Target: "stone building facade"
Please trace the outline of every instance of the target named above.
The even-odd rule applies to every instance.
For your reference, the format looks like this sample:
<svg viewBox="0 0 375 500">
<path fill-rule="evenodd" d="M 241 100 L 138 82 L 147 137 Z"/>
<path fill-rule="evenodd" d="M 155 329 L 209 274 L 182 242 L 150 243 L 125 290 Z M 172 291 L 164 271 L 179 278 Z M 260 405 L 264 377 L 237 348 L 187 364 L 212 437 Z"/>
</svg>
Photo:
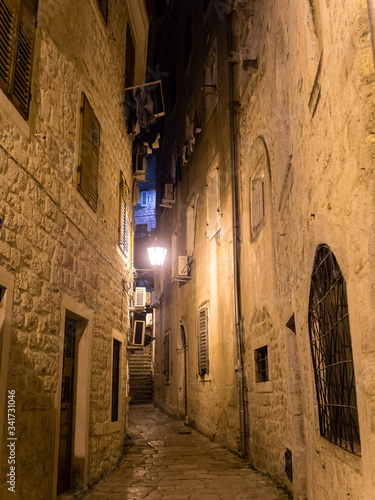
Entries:
<svg viewBox="0 0 375 500">
<path fill-rule="evenodd" d="M 168 61 L 165 55 L 169 101 L 160 164 L 165 166 L 159 182 L 175 186 L 168 205 L 162 201 L 167 193 L 160 191 L 159 234 L 169 246 L 169 265 L 158 274 L 155 286 L 161 297 L 156 319 L 155 399 L 162 407 L 189 420 L 198 429 L 233 450 L 247 453 L 255 466 L 274 477 L 298 498 L 375 498 L 374 368 L 374 306 L 373 302 L 374 248 L 374 143 L 373 139 L 374 67 L 369 17 L 375 12 L 371 2 L 275 1 L 224 2 L 196 0 L 171 3 L 164 42 L 171 47 Z"/>
<path fill-rule="evenodd" d="M 1 2 L 2 50 L 0 105 L 0 216 L 3 223 L 0 232 L 0 322 L 1 390 L 0 397 L 1 465 L 0 498 L 54 499 L 64 489 L 82 490 L 113 469 L 121 456 L 127 416 L 127 367 L 128 291 L 132 281 L 132 211 L 130 195 L 132 191 L 132 142 L 127 133 L 123 104 L 125 81 L 138 85 L 145 81 L 149 24 L 146 3 L 142 0 L 85 1 L 61 0 L 32 2 Z M 9 441 L 15 449 L 10 451 Z"/>
</svg>

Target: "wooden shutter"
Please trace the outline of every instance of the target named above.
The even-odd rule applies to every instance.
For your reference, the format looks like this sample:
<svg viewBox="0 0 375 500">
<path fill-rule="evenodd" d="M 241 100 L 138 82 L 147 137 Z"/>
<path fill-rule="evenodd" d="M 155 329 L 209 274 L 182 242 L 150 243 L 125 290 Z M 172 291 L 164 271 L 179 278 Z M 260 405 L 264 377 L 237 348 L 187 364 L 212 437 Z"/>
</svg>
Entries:
<svg viewBox="0 0 375 500">
<path fill-rule="evenodd" d="M 17 4 L 16 0 L 0 0 L 0 84 L 5 93 L 10 93 L 11 74 L 15 51 L 14 50 L 17 28 Z"/>
<path fill-rule="evenodd" d="M 81 142 L 80 161 L 78 181 L 78 189 L 95 213 L 97 209 L 98 187 L 99 153 L 100 141 L 100 125 L 85 95 L 83 93 L 83 104 L 81 110 L 82 114 L 81 125 Z"/>
<path fill-rule="evenodd" d="M 207 374 L 209 373 L 209 356 L 208 333 L 208 308 L 204 307 L 198 311 L 197 324 L 198 322 L 198 371 L 200 375 Z"/>
<path fill-rule="evenodd" d="M 131 258 L 132 246 L 132 220 L 131 205 L 130 190 L 128 185 L 124 177 L 121 173 L 120 192 L 120 216 L 119 239 L 119 245 L 121 249 L 127 257 Z"/>
<path fill-rule="evenodd" d="M 30 97 L 32 66 L 35 32 L 37 8 L 37 0 L 0 0 L 0 86 L 12 101 L 24 118 L 28 119 Z"/>
</svg>

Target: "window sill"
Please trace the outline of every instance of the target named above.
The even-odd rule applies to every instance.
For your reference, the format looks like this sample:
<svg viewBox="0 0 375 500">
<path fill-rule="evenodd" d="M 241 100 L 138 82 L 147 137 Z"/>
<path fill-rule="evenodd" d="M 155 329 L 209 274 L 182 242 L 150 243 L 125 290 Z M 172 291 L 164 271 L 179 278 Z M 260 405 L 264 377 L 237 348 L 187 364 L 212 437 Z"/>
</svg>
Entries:
<svg viewBox="0 0 375 500">
<path fill-rule="evenodd" d="M 267 381 L 265 382 L 256 382 L 255 387 L 255 392 L 258 393 L 272 393 L 273 391 L 273 386 L 272 381 Z"/>
<path fill-rule="evenodd" d="M 3 91 L 0 88 L 0 107 L 2 111 L 6 114 L 6 118 L 9 118 L 18 129 L 28 138 L 30 137 L 30 127 L 26 120 L 24 119 Z"/>
<path fill-rule="evenodd" d="M 73 183 L 72 195 L 79 203 L 82 207 L 87 213 L 93 221 L 97 223 L 98 219 L 97 213 L 94 212 L 83 197 L 79 192 L 77 188 L 77 184 Z"/>
<path fill-rule="evenodd" d="M 121 430 L 121 422 L 119 421 L 115 421 L 117 422 L 111 422 L 109 425 L 108 432 L 111 433 L 117 432 Z"/>
<path fill-rule="evenodd" d="M 116 250 L 119 255 L 122 259 L 126 265 L 129 265 L 129 259 L 124 253 L 121 249 L 118 243 L 116 245 Z"/>
</svg>

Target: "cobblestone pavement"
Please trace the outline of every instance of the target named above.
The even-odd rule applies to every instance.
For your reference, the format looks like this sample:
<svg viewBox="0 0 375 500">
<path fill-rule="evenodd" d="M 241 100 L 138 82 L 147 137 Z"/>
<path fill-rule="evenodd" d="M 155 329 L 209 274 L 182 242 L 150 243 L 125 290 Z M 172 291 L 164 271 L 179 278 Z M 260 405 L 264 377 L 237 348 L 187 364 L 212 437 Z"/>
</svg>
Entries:
<svg viewBox="0 0 375 500">
<path fill-rule="evenodd" d="M 126 452 L 120 466 L 109 476 L 101 480 L 84 499 L 118 500 L 157 499 L 168 500 L 285 500 L 289 498 L 283 491 L 277 488 L 271 479 L 251 469 L 249 463 L 239 458 L 193 429 L 185 426 L 182 421 L 171 418 L 152 405 L 131 407 L 129 419 L 129 433 L 131 438 L 126 445 Z"/>
</svg>

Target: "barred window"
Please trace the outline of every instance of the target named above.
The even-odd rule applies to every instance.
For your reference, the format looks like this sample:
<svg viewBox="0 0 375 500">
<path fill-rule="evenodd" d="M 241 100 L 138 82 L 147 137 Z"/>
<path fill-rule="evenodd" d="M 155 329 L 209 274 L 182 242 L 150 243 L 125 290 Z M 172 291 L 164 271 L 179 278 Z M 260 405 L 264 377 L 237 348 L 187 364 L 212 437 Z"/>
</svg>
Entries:
<svg viewBox="0 0 375 500">
<path fill-rule="evenodd" d="M 360 456 L 360 440 L 355 379 L 353 363 L 346 284 L 336 259 L 330 248 L 325 245 L 321 245 L 316 254 L 311 283 L 309 309 L 309 331 L 318 403 L 320 430 L 321 435 L 333 443 L 350 452 Z"/>
<path fill-rule="evenodd" d="M 269 380 L 268 359 L 268 346 L 264 346 L 255 350 L 255 360 L 256 378 L 256 382 L 265 382 Z"/>
<path fill-rule="evenodd" d="M 37 0 L 0 0 L 0 87 L 5 93 L 23 117 L 27 120 L 29 113 L 29 105 L 31 97 L 31 86 L 32 66 L 37 15 L 37 8 L 38 4 Z"/>
<path fill-rule="evenodd" d="M 122 251 L 126 257 L 131 258 L 132 248 L 132 220 L 131 205 L 130 190 L 128 185 L 122 173 L 121 172 L 120 193 L 120 216 L 119 239 L 119 245 Z"/>
<path fill-rule="evenodd" d="M 198 310 L 197 317 L 198 344 L 198 371 L 199 375 L 209 374 L 209 349 L 208 326 L 208 307 L 203 307 Z"/>
<path fill-rule="evenodd" d="M 88 100 L 84 93 L 82 93 L 81 122 L 80 145 L 80 161 L 78 169 L 78 190 L 95 213 L 97 209 L 98 187 L 99 154 L 100 144 L 100 125 Z"/>
</svg>

